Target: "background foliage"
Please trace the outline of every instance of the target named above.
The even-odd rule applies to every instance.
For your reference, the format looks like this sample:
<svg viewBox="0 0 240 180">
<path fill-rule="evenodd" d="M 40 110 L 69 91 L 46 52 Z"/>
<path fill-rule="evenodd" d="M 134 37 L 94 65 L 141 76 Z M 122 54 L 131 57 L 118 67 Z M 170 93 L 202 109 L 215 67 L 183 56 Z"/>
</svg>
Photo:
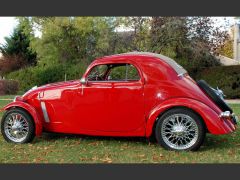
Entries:
<svg viewBox="0 0 240 180">
<path fill-rule="evenodd" d="M 237 66 L 222 66 L 216 67 L 206 68 L 201 71 L 196 75 L 196 79 L 203 79 L 205 80 L 211 85 L 215 88 L 218 87 L 223 90 L 224 93 L 228 99 L 231 98 L 240 98 L 240 65 L 235 65 Z"/>
<path fill-rule="evenodd" d="M 193 77 L 199 76 L 200 70 L 209 67 L 219 66 L 220 64 L 216 56 L 223 51 L 230 54 L 228 46 L 224 45 L 228 42 L 229 37 L 226 31 L 222 31 L 219 27 L 215 27 L 213 20 L 209 17 L 21 17 L 18 18 L 19 24 L 10 37 L 6 37 L 6 43 L 0 47 L 3 56 L 0 60 L 0 75 L 4 76 L 8 79 L 13 79 L 19 81 L 20 90 L 25 91 L 35 85 L 42 85 L 48 83 L 64 80 L 66 74 L 67 80 L 74 79 L 79 79 L 89 64 L 96 58 L 108 55 L 132 51 L 144 51 L 160 53 L 175 59 L 178 63 L 185 67 Z M 42 36 L 35 36 L 36 32 L 40 32 Z"/>
<path fill-rule="evenodd" d="M 1 80 L 0 83 L 0 95 L 11 94 L 17 94 L 19 87 L 19 85 L 17 81 L 9 80 Z"/>
</svg>

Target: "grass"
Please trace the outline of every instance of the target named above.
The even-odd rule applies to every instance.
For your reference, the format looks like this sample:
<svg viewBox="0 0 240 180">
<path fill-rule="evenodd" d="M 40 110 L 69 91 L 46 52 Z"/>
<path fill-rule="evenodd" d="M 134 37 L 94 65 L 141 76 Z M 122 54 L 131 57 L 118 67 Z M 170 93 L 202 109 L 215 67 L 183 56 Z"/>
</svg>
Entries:
<svg viewBox="0 0 240 180">
<path fill-rule="evenodd" d="M 179 152 L 167 151 L 155 143 L 150 143 L 144 138 L 121 138 L 99 137 L 95 137 L 71 135 L 44 134 L 39 138 L 35 138 L 32 144 L 25 144 L 19 145 L 8 143 L 0 136 L 0 163 L 240 163 L 240 130 L 238 130 L 232 134 L 226 135 L 216 136 L 208 134 L 204 143 L 198 152 Z M 240 115 L 240 104 L 231 104 L 236 114 Z M 9 102 L 10 101 L 0 101 L 0 107 Z"/>
<path fill-rule="evenodd" d="M 7 95 L 3 96 L 0 96 L 0 109 L 5 105 L 10 102 L 13 100 L 8 100 L 8 99 L 12 99 L 16 96 L 14 95 Z M 3 112 L 0 112 L 0 118 L 2 116 Z M 7 100 L 3 100 L 3 99 L 7 99 Z"/>
</svg>

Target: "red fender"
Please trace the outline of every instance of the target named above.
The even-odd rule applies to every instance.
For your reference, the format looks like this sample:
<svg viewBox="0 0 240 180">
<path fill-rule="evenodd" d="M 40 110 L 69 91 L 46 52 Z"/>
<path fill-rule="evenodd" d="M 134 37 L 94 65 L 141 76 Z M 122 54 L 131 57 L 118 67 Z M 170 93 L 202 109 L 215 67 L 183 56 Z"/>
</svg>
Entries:
<svg viewBox="0 0 240 180">
<path fill-rule="evenodd" d="M 205 104 L 201 102 L 194 99 L 184 98 L 173 98 L 165 101 L 154 108 L 149 115 L 146 127 L 146 135 L 147 137 L 151 136 L 152 132 L 153 126 L 158 116 L 160 115 L 167 110 L 172 108 L 175 107 L 180 107 L 178 106 L 185 107 L 191 109 L 200 115 L 204 121 L 208 130 L 211 134 L 225 134 L 233 132 L 236 129 L 234 125 L 230 121 L 224 120 L 219 118 L 219 114 L 221 113 L 221 109 L 217 108 L 218 112 L 215 111 L 211 108 Z"/>
<path fill-rule="evenodd" d="M 33 118 L 35 125 L 35 135 L 37 136 L 41 135 L 42 131 L 42 127 L 43 127 L 41 120 L 36 110 L 35 109 L 35 108 L 28 104 L 24 102 L 20 101 L 15 101 L 17 102 L 13 102 L 9 104 L 3 108 L 5 111 L 11 109 L 9 108 L 17 107 L 25 109 L 26 111 L 30 113 L 30 114 Z"/>
</svg>

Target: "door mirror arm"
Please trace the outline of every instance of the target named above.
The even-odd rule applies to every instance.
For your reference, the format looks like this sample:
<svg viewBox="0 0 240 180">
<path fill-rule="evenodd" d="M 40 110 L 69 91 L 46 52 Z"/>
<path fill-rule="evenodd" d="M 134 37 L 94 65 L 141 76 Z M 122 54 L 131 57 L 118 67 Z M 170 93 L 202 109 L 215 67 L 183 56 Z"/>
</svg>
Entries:
<svg viewBox="0 0 240 180">
<path fill-rule="evenodd" d="M 82 78 L 80 79 L 81 87 L 81 94 L 82 96 L 84 92 L 84 88 L 83 85 L 87 86 L 88 84 L 88 79 L 86 78 Z"/>
</svg>

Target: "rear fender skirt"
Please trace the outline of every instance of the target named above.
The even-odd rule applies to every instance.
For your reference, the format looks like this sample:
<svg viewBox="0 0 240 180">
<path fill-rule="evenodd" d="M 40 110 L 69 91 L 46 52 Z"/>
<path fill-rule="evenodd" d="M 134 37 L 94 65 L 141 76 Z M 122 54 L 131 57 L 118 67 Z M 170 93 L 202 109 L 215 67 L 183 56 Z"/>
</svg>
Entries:
<svg viewBox="0 0 240 180">
<path fill-rule="evenodd" d="M 12 108 L 21 108 L 27 111 L 32 117 L 34 121 L 35 125 L 35 134 L 36 136 L 40 136 L 42 134 L 42 130 L 43 126 L 40 118 L 36 110 L 35 109 L 35 108 L 28 104 L 24 102 L 20 101 L 15 101 L 17 102 L 13 102 L 4 107 L 3 109 L 6 111 Z"/>
<path fill-rule="evenodd" d="M 146 137 L 150 137 L 152 133 L 153 127 L 155 123 L 155 122 L 159 116 L 169 109 L 176 107 L 185 107 L 190 109 L 200 115 L 204 122 L 208 130 L 211 134 L 225 134 L 233 132 L 235 129 L 230 123 L 230 125 L 226 123 L 226 122 L 219 118 L 219 113 L 220 115 L 221 111 L 218 107 L 217 109 L 219 109 L 219 112 L 214 111 L 214 110 L 205 104 L 201 102 L 194 99 L 186 98 L 173 98 L 165 101 L 155 107 L 150 113 L 147 119 L 146 132 Z"/>
</svg>

